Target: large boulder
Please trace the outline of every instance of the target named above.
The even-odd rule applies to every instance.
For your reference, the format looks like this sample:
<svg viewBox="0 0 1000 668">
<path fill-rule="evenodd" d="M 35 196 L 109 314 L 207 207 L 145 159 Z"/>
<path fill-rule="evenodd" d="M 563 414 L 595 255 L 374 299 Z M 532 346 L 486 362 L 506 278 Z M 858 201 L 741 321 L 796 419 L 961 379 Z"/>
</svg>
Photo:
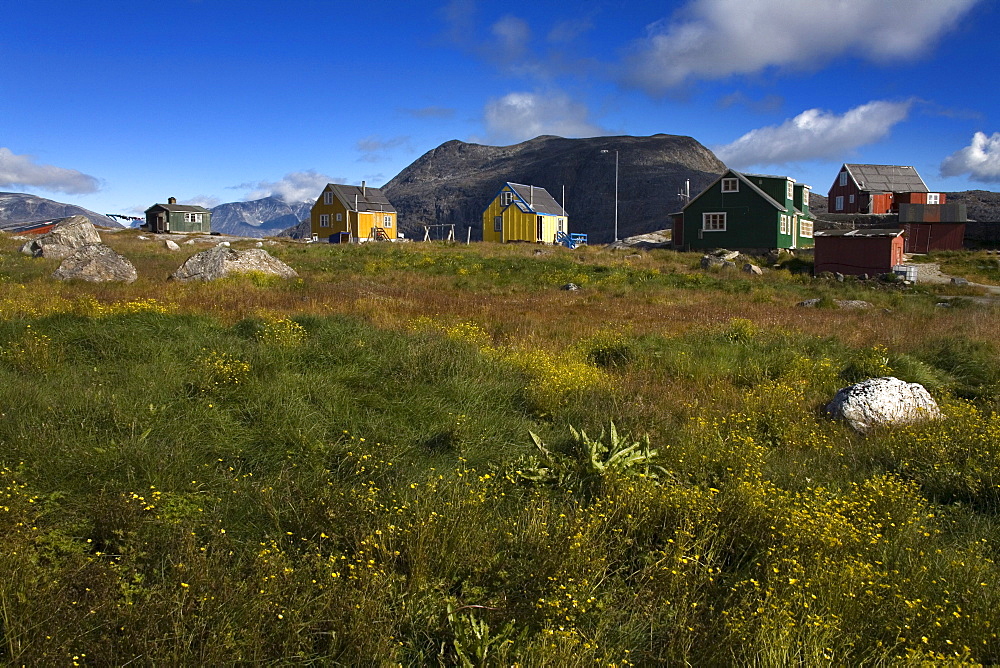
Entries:
<svg viewBox="0 0 1000 668">
<path fill-rule="evenodd" d="M 237 250 L 227 246 L 220 245 L 196 254 L 185 261 L 169 278 L 183 282 L 197 280 L 206 281 L 218 279 L 234 274 L 258 273 L 278 276 L 282 278 L 293 278 L 299 276 L 291 267 L 270 255 L 266 250 L 256 248 L 244 250 Z"/>
<path fill-rule="evenodd" d="M 844 419 L 854 430 L 865 433 L 877 428 L 907 425 L 922 421 L 941 418 L 941 413 L 935 401 L 923 386 L 917 383 L 908 383 L 894 377 L 881 377 L 870 379 L 841 389 L 826 407 L 827 414 L 835 418 Z"/>
<path fill-rule="evenodd" d="M 89 219 L 81 215 L 76 215 L 65 219 L 56 224 L 50 232 L 25 243 L 21 248 L 21 252 L 36 257 L 41 257 L 61 259 L 68 257 L 77 249 L 89 245 L 101 243 L 100 235 Z"/>
<path fill-rule="evenodd" d="M 93 282 L 101 282 L 116 281 L 130 283 L 135 281 L 138 276 L 137 271 L 130 261 L 109 247 L 103 244 L 90 244 L 76 250 L 62 261 L 51 277 L 61 280 L 83 280 Z"/>
</svg>

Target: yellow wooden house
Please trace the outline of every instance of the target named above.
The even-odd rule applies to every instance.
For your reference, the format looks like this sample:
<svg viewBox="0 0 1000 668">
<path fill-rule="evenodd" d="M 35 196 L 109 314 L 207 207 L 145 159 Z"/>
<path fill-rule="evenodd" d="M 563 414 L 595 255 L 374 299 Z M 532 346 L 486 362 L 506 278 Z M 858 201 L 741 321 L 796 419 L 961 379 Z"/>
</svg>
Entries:
<svg viewBox="0 0 1000 668">
<path fill-rule="evenodd" d="M 568 217 L 564 209 L 544 188 L 528 185 L 506 182 L 483 212 L 483 240 L 497 242 L 520 241 L 556 243 L 556 237 L 558 233 L 568 234 Z"/>
<path fill-rule="evenodd" d="M 373 240 L 395 240 L 398 236 L 397 211 L 378 188 L 368 187 L 363 180 L 361 186 L 355 186 L 329 183 L 324 189 L 311 209 L 311 231 L 313 238 L 334 243 L 358 243 Z"/>
</svg>

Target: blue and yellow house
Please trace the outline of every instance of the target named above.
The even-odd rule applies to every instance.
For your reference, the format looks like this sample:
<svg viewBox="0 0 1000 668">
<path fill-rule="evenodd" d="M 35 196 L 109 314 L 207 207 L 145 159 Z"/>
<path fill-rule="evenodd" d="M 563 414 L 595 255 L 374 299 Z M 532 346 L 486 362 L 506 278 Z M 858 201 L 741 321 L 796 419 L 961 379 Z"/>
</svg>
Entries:
<svg viewBox="0 0 1000 668">
<path fill-rule="evenodd" d="M 336 184 L 331 183 L 326 186 L 311 209 L 311 233 L 316 238 L 333 242 L 361 242 L 371 240 L 392 240 L 398 238 L 397 211 L 378 188 L 368 187 L 363 180 L 360 186 Z"/>
<path fill-rule="evenodd" d="M 528 185 L 506 182 L 483 212 L 483 240 L 497 242 L 519 241 L 556 243 L 557 233 L 568 233 L 568 217 L 564 209 L 544 188 Z"/>
</svg>

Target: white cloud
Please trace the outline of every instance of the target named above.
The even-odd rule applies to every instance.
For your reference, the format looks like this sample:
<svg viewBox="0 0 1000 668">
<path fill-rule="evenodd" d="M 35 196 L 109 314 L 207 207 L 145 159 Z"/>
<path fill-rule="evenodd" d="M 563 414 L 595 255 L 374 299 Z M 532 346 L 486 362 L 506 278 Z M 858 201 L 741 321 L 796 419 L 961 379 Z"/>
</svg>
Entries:
<svg viewBox="0 0 1000 668">
<path fill-rule="evenodd" d="M 205 195 L 198 195 L 188 198 L 181 202 L 183 204 L 201 206 L 210 209 L 221 204 L 222 200 L 216 197 Z"/>
<path fill-rule="evenodd" d="M 940 166 L 941 175 L 947 177 L 968 174 L 973 180 L 985 183 L 1000 183 L 1000 133 L 993 133 L 990 137 L 982 132 L 976 132 L 971 140 L 970 145 L 957 151 L 945 159 Z"/>
<path fill-rule="evenodd" d="M 841 54 L 882 62 L 915 58 L 931 48 L 978 0 L 814 0 L 810 2 L 795 0 L 692 0 L 671 18 L 648 26 L 646 37 L 634 43 L 622 77 L 627 83 L 653 94 L 659 94 L 695 79 L 717 79 L 736 74 L 750 74 L 770 68 L 809 68 L 824 64 Z"/>
<path fill-rule="evenodd" d="M 9 148 L 0 147 L 0 187 L 31 187 L 51 191 L 73 194 L 93 193 L 99 190 L 99 179 L 76 170 L 49 165 L 37 164 L 33 156 L 27 155 L 16 155 Z"/>
<path fill-rule="evenodd" d="M 873 143 L 885 137 L 896 124 L 906 119 L 913 101 L 900 102 L 874 101 L 850 110 L 841 115 L 818 109 L 809 109 L 779 125 L 752 130 L 733 142 L 715 149 L 717 156 L 730 167 L 743 168 L 752 165 L 778 165 L 792 162 L 819 159 L 840 159 L 847 153 L 858 147 Z"/>
<path fill-rule="evenodd" d="M 356 142 L 356 150 L 361 154 L 360 161 L 369 162 L 378 162 L 387 158 L 390 151 L 401 146 L 405 146 L 410 138 L 406 136 L 401 136 L 384 139 L 377 135 L 371 135 Z"/>
<path fill-rule="evenodd" d="M 554 92 L 512 92 L 502 97 L 489 100 L 485 106 L 484 115 L 489 141 L 498 142 L 520 142 L 540 135 L 549 134 L 567 137 L 589 137 L 607 134 L 605 130 L 590 122 L 588 108 L 584 104 L 573 101 L 566 93 Z"/>
<path fill-rule="evenodd" d="M 250 189 L 243 199 L 247 200 L 254 200 L 272 196 L 279 198 L 287 203 L 292 204 L 315 200 L 328 183 L 344 181 L 318 173 L 314 169 L 286 174 L 281 180 L 274 182 L 263 181 L 235 186 L 239 189 Z"/>
</svg>

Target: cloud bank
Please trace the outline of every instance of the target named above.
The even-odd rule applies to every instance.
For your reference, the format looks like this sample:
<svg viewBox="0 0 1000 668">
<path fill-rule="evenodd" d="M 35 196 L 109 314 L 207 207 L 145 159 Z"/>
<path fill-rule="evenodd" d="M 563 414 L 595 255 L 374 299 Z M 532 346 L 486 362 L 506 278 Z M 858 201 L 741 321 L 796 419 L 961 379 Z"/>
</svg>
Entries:
<svg viewBox="0 0 1000 668">
<path fill-rule="evenodd" d="M 728 165 L 738 169 L 753 165 L 776 165 L 818 159 L 839 159 L 858 147 L 873 143 L 885 137 L 896 124 L 906 119 L 913 101 L 900 102 L 874 101 L 850 110 L 841 115 L 819 109 L 809 109 L 779 125 L 752 130 L 733 142 L 715 149 L 717 156 Z"/>
<path fill-rule="evenodd" d="M 281 180 L 274 182 L 263 181 L 235 186 L 236 189 L 249 189 L 243 200 L 254 200 L 272 196 L 290 204 L 295 204 L 316 199 L 328 183 L 335 182 L 344 183 L 344 179 L 338 179 L 319 173 L 314 170 L 287 173 Z"/>
<path fill-rule="evenodd" d="M 72 194 L 83 194 L 97 192 L 100 187 L 99 179 L 76 170 L 35 163 L 34 156 L 14 154 L 9 148 L 0 147 L 0 187 L 23 187 L 40 188 L 44 190 Z"/>
<path fill-rule="evenodd" d="M 970 145 L 957 151 L 945 159 L 940 166 L 941 175 L 947 177 L 968 174 L 972 180 L 985 183 L 1000 183 L 1000 133 L 994 133 L 989 136 L 982 132 L 976 132 L 971 140 Z"/>
<path fill-rule="evenodd" d="M 800 69 L 820 66 L 841 55 L 883 62 L 914 58 L 926 52 L 980 0 L 814 0 L 810 2 L 795 0 L 692 0 L 669 20 L 660 21 L 648 27 L 646 37 L 633 43 L 622 77 L 624 83 L 658 95 L 696 79 L 718 79 L 733 75 L 755 73 L 772 67 Z"/>
<path fill-rule="evenodd" d="M 589 120 L 589 111 L 586 105 L 575 101 L 563 92 L 512 92 L 502 97 L 489 100 L 484 109 L 484 119 L 488 134 L 488 140 L 494 142 L 519 142 L 541 135 L 548 134 L 566 137 L 587 137 L 603 135 L 608 133 Z"/>
</svg>

